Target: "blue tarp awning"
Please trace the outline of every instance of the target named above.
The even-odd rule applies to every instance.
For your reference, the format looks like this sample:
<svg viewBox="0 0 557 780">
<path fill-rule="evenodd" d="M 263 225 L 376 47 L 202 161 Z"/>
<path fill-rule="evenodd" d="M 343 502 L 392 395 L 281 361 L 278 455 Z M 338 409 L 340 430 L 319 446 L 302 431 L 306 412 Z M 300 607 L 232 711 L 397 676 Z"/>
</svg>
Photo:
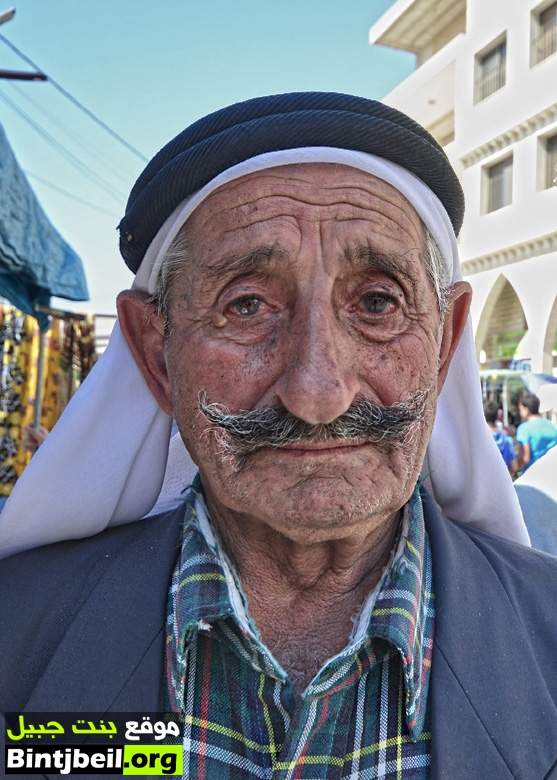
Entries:
<svg viewBox="0 0 557 780">
<path fill-rule="evenodd" d="M 3 129 L 0 124 L 0 294 L 26 313 L 36 315 L 34 310 L 35 304 L 48 305 L 51 295 L 76 301 L 84 301 L 89 299 L 84 269 L 81 259 L 63 239 L 48 219 L 15 157 Z M 45 317 L 37 317 L 43 326 Z"/>
</svg>

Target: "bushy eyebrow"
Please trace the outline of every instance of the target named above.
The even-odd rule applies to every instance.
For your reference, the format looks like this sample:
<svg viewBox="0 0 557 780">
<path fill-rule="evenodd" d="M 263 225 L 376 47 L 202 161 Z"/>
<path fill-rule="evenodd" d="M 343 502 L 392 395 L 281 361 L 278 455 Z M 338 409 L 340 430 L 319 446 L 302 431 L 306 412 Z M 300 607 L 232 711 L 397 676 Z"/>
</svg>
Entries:
<svg viewBox="0 0 557 780">
<path fill-rule="evenodd" d="M 358 267 L 373 271 L 379 271 L 396 280 L 402 278 L 413 285 L 417 282 L 413 274 L 407 270 L 408 262 L 406 254 L 386 253 L 379 252 L 368 245 L 360 245 L 345 252 L 345 257 L 348 263 L 354 267 Z"/>
<path fill-rule="evenodd" d="M 223 257 L 206 267 L 205 274 L 210 278 L 216 278 L 231 274 L 246 274 L 256 272 L 264 269 L 277 259 L 284 259 L 287 255 L 286 251 L 276 245 L 262 245 L 243 255 L 231 255 Z"/>
<path fill-rule="evenodd" d="M 220 258 L 206 267 L 204 273 L 210 279 L 236 274 L 242 275 L 264 270 L 277 260 L 283 260 L 288 257 L 288 253 L 276 244 L 259 246 L 242 255 L 228 255 Z M 402 278 L 412 284 L 416 283 L 415 277 L 405 268 L 408 264 L 405 254 L 387 253 L 378 252 L 367 245 L 361 245 L 344 252 L 345 261 L 353 267 L 379 271 L 396 280 Z"/>
</svg>

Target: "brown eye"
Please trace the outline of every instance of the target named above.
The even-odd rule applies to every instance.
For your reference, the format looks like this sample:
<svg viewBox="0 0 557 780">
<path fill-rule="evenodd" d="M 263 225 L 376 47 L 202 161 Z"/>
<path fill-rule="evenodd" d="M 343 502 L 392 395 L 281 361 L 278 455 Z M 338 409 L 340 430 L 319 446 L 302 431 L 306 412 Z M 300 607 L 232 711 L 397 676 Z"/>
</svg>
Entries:
<svg viewBox="0 0 557 780">
<path fill-rule="evenodd" d="M 375 314 L 382 314 L 386 312 L 388 308 L 393 302 L 391 297 L 379 292 L 369 292 L 362 296 L 361 301 L 366 313 Z"/>
<path fill-rule="evenodd" d="M 246 297 L 233 302 L 230 306 L 230 309 L 235 313 L 242 317 L 248 317 L 253 316 L 259 312 L 262 303 L 261 299 L 254 297 Z"/>
</svg>

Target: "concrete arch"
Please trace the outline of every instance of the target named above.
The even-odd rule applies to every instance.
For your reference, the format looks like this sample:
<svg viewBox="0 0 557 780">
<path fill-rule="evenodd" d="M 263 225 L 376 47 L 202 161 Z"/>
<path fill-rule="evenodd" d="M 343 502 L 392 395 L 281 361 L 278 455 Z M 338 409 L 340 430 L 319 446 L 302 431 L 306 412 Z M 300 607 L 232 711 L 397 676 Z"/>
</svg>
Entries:
<svg viewBox="0 0 557 780">
<path fill-rule="evenodd" d="M 497 334 L 494 330 L 499 307 L 504 302 L 506 309 L 514 306 L 514 312 L 505 312 L 503 327 L 512 327 L 523 332 L 518 341 L 522 342 L 528 330 L 528 324 L 523 306 L 515 287 L 505 274 L 501 272 L 495 281 L 486 299 L 482 309 L 475 335 L 476 351 L 479 359 L 482 350 L 486 351 L 488 363 L 498 359 L 504 359 L 497 352 L 496 344 L 498 338 L 504 336 L 504 332 Z M 504 357 L 512 357 L 510 354 Z"/>
<path fill-rule="evenodd" d="M 553 350 L 557 342 L 557 296 L 556 296 L 552 307 L 550 313 L 544 335 L 543 350 L 543 373 L 553 374 Z"/>
</svg>

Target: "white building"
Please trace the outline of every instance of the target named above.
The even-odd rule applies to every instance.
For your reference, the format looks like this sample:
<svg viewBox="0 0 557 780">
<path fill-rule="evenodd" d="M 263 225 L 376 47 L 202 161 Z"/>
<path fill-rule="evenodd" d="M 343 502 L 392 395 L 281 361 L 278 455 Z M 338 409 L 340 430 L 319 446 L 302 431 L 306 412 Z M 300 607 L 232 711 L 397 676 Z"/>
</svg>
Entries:
<svg viewBox="0 0 557 780">
<path fill-rule="evenodd" d="M 428 129 L 444 147 L 461 180 L 466 200 L 466 215 L 459 241 L 464 272 L 475 292 L 472 313 L 478 356 L 485 368 L 508 364 L 508 358 L 526 362 L 534 372 L 557 372 L 557 141 L 557 0 L 397 0 L 369 31 L 369 42 L 416 53 L 417 69 L 383 100 L 406 113 Z"/>
</svg>

